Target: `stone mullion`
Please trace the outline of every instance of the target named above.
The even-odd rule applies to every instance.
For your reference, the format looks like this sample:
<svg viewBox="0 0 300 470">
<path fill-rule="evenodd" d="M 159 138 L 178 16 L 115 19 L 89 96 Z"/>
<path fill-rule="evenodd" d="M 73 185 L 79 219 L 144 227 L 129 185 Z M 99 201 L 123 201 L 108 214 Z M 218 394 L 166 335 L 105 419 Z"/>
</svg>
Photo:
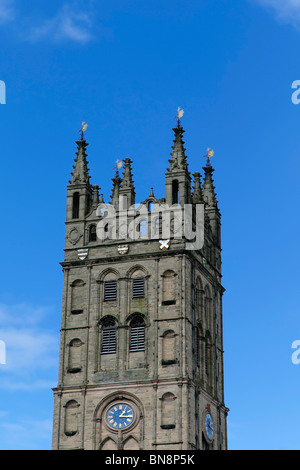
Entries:
<svg viewBox="0 0 300 470">
<path fill-rule="evenodd" d="M 126 364 L 128 356 L 128 351 L 126 351 L 127 346 L 126 341 L 127 328 L 123 326 L 125 326 L 126 319 L 128 315 L 128 304 L 127 300 L 128 284 L 128 278 L 119 278 L 118 305 L 119 326 L 118 331 L 117 354 L 117 367 L 120 372 L 120 380 L 124 373 L 126 368 Z M 122 357 L 125 360 L 121 360 Z"/>
</svg>

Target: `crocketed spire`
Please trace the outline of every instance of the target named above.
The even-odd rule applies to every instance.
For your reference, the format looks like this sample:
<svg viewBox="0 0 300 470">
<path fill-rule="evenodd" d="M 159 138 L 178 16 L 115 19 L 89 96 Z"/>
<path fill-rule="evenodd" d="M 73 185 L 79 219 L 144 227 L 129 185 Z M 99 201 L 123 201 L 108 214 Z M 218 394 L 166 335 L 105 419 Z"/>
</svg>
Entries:
<svg viewBox="0 0 300 470">
<path fill-rule="evenodd" d="M 175 139 L 173 140 L 174 144 L 172 148 L 171 158 L 169 161 L 170 165 L 168 169 L 169 172 L 180 170 L 187 170 L 188 166 L 186 158 L 183 138 L 183 134 L 185 131 L 181 125 L 179 120 L 177 127 L 173 129 L 175 135 Z"/>
<path fill-rule="evenodd" d="M 83 139 L 76 142 L 78 148 L 76 154 L 77 155 L 75 159 L 75 165 L 73 165 L 73 172 L 71 173 L 72 177 L 70 183 L 71 184 L 85 184 L 85 183 L 89 184 L 90 182 L 89 170 L 87 166 L 88 164 L 86 150 L 88 143 Z"/>
<path fill-rule="evenodd" d="M 117 208 L 118 208 L 119 200 L 119 192 L 121 181 L 122 181 L 118 173 L 118 171 L 115 177 L 116 178 L 112 178 L 113 186 L 111 198 L 111 204 Z"/>
<path fill-rule="evenodd" d="M 209 161 L 208 163 L 203 169 L 205 173 L 204 183 L 203 188 L 203 197 L 204 201 L 208 207 L 213 207 L 217 208 L 218 206 L 218 202 L 216 197 L 214 182 L 212 176 L 214 170 Z"/>
<path fill-rule="evenodd" d="M 134 184 L 132 177 L 132 170 L 131 166 L 132 160 L 131 162 L 130 158 L 125 158 L 124 163 L 124 171 L 121 185 L 122 189 L 134 189 Z"/>
</svg>

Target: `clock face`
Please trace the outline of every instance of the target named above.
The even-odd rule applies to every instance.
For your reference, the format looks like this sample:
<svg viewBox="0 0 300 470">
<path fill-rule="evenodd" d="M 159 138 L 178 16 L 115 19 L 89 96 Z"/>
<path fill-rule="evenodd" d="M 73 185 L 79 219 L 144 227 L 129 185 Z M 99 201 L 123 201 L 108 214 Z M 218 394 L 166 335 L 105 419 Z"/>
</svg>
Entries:
<svg viewBox="0 0 300 470">
<path fill-rule="evenodd" d="M 107 412 L 106 417 L 106 421 L 109 427 L 116 430 L 120 429 L 124 429 L 128 427 L 133 423 L 135 416 L 134 410 L 130 405 L 122 403 L 118 403 L 110 408 Z"/>
<path fill-rule="evenodd" d="M 212 418 L 209 412 L 205 416 L 205 429 L 208 439 L 211 440 L 213 439 L 214 431 L 214 427 Z"/>
</svg>

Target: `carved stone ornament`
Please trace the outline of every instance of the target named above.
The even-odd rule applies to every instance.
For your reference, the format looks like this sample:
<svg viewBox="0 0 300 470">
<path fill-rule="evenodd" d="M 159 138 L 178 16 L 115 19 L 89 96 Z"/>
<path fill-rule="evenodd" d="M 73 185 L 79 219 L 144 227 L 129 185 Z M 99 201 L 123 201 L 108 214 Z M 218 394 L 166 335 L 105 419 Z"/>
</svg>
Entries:
<svg viewBox="0 0 300 470">
<path fill-rule="evenodd" d="M 76 245 L 82 236 L 79 232 L 79 230 L 75 227 L 71 229 L 68 235 L 68 240 L 74 245 Z"/>
<path fill-rule="evenodd" d="M 127 254 L 129 250 L 129 246 L 127 245 L 119 245 L 118 247 L 118 251 L 120 255 L 123 255 Z"/>
<path fill-rule="evenodd" d="M 77 253 L 78 253 L 78 256 L 80 260 L 83 260 L 87 258 L 89 250 L 87 249 L 79 249 Z"/>
</svg>

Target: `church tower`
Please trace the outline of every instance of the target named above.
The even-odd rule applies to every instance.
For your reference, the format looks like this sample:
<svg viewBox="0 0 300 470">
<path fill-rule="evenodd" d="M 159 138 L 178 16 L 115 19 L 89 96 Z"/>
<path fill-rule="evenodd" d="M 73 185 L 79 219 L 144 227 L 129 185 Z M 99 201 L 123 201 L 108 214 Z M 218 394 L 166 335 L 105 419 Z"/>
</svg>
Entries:
<svg viewBox="0 0 300 470">
<path fill-rule="evenodd" d="M 208 157 L 203 176 L 197 171 L 192 177 L 189 171 L 183 138 L 184 131 L 178 118 L 178 125 L 174 129 L 174 143 L 165 177 L 166 194 L 158 200 L 152 187 L 149 196 L 140 204 L 134 216 L 131 206 L 137 207 L 133 175 L 133 163 L 128 157 L 116 169 L 110 200 L 106 204 L 98 186 L 91 186 L 86 152 L 87 144 L 83 132 L 77 144 L 77 151 L 71 179 L 67 188 L 67 203 L 65 249 L 65 260 L 61 263 L 64 274 L 59 371 L 58 384 L 54 391 L 53 449 L 116 450 L 227 450 L 227 434 L 226 419 L 228 410 L 224 403 L 222 300 L 224 289 L 221 283 L 221 218 L 213 182 L 213 168 Z M 192 208 L 191 225 L 194 229 L 198 222 L 196 206 L 202 208 L 203 220 L 199 222 L 204 234 L 204 242 L 199 247 L 190 243 L 183 228 L 182 209 L 186 205 Z M 166 208 L 170 208 L 170 217 L 164 220 Z M 111 207 L 113 218 L 106 219 Z"/>
</svg>

